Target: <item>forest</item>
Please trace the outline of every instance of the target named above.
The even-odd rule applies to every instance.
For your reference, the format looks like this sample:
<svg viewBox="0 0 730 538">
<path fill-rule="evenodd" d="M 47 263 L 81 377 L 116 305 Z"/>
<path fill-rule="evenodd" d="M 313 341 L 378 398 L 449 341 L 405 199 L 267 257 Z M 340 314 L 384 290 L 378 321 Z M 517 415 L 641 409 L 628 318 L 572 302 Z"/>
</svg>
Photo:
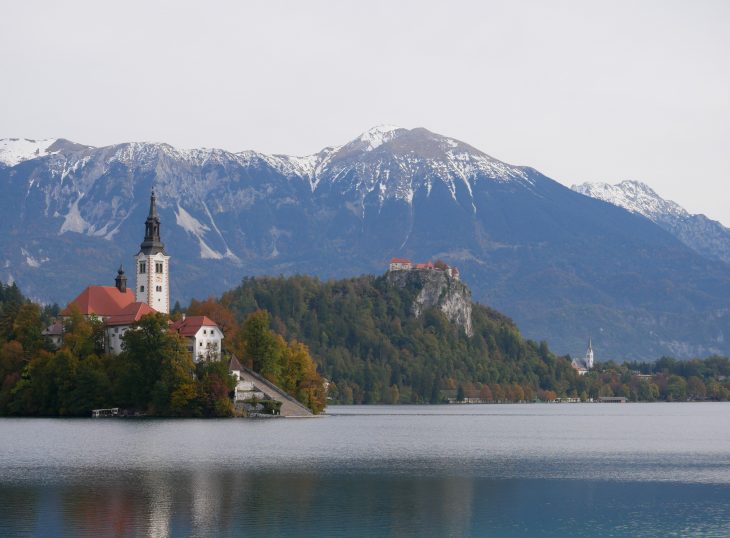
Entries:
<svg viewBox="0 0 730 538">
<path fill-rule="evenodd" d="M 245 278 L 240 286 L 226 293 L 216 302 L 240 320 L 257 310 L 265 310 L 271 315 L 271 327 L 276 333 L 307 344 L 321 373 L 329 382 L 328 399 L 334 403 L 441 403 L 450 397 L 476 398 L 496 402 L 527 401 L 550 401 L 560 397 L 596 399 L 602 396 L 623 396 L 633 401 L 727 400 L 730 394 L 730 360 L 723 357 L 682 361 L 666 358 L 647 363 L 600 363 L 587 375 L 579 376 L 571 366 L 571 358 L 553 355 L 546 342 L 527 341 L 509 318 L 484 305 L 473 304 L 474 337 L 467 337 L 462 328 L 449 322 L 438 308 L 433 308 L 417 318 L 411 313 L 416 290 L 391 286 L 385 277 L 368 276 L 325 282 L 309 276 Z"/>
</svg>

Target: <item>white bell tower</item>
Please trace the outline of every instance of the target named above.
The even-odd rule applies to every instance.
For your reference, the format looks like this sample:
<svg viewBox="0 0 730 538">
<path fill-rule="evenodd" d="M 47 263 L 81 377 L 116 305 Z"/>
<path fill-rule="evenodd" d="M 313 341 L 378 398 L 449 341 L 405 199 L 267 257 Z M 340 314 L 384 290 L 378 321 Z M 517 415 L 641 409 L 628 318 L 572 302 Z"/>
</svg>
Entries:
<svg viewBox="0 0 730 538">
<path fill-rule="evenodd" d="M 136 286 L 135 291 L 136 301 L 145 303 L 157 311 L 163 313 L 169 313 L 170 309 L 169 280 L 169 256 L 165 254 L 164 246 L 160 238 L 160 221 L 156 209 L 156 199 L 154 189 L 151 194 L 149 214 L 145 223 L 145 235 L 144 240 L 141 244 L 139 253 L 135 256 L 136 272 Z"/>
</svg>

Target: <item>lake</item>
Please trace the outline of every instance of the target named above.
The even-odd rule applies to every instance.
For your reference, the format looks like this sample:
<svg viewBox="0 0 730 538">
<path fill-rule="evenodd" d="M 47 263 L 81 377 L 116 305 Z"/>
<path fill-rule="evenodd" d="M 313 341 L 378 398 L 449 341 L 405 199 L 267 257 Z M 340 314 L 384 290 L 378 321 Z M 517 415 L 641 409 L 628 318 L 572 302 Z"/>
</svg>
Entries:
<svg viewBox="0 0 730 538">
<path fill-rule="evenodd" d="M 535 536 L 730 536 L 730 403 L 657 403 L 653 404 L 555 404 L 415 406 L 338 406 L 327 409 L 330 416 L 312 419 L 224 420 L 84 419 L 0 419 L 0 535 L 31 536 Z"/>
</svg>

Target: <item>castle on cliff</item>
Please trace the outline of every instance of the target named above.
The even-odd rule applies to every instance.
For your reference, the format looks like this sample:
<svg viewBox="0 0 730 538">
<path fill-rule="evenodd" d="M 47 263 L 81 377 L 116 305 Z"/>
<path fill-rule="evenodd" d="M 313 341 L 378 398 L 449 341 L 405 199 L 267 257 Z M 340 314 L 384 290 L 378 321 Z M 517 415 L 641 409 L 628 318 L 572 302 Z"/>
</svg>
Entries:
<svg viewBox="0 0 730 538">
<path fill-rule="evenodd" d="M 451 277 L 457 280 L 460 280 L 460 273 L 458 267 L 453 267 L 441 261 L 433 262 L 429 261 L 425 263 L 412 263 L 410 259 L 393 257 L 390 262 L 388 270 L 392 271 L 431 270 L 436 270 L 443 271 Z"/>
</svg>

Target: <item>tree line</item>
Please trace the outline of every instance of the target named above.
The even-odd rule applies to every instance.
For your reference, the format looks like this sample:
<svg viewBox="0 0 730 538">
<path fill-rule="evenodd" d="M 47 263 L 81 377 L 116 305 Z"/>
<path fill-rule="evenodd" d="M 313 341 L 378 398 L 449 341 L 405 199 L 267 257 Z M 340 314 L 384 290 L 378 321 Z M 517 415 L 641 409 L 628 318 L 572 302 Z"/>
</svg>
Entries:
<svg viewBox="0 0 730 538">
<path fill-rule="evenodd" d="M 438 309 L 427 310 L 419 317 L 413 316 L 412 305 L 418 290 L 390 285 L 383 277 L 369 276 L 326 282 L 308 276 L 245 278 L 241 285 L 217 298 L 191 302 L 185 310 L 188 315 L 208 315 L 224 331 L 223 351 L 269 379 L 317 413 L 328 403 L 434 403 L 471 398 L 489 402 L 549 401 L 567 397 L 587 400 L 607 396 L 622 396 L 633 401 L 729 400 L 730 396 L 730 359 L 722 357 L 681 361 L 666 357 L 653 362 L 598 362 L 590 373 L 581 377 L 571 366 L 570 357 L 553 354 L 545 343 L 524 339 L 511 319 L 483 305 L 473 304 L 473 336 L 469 338 L 461 327 L 448 321 Z M 41 334 L 59 308 L 38 306 L 25 299 L 16 286 L 0 285 L 0 415 L 87 416 L 92 408 L 125 407 L 160 416 L 228 416 L 233 413 L 231 398 L 233 383 L 225 362 L 194 363 L 180 337 L 166 330 L 165 316 L 148 316 L 124 336 L 124 353 L 113 357 L 104 353 L 102 322 L 75 313 L 67 319 L 62 347 L 54 350 Z M 177 319 L 184 310 L 177 304 L 171 316 Z"/>
</svg>

